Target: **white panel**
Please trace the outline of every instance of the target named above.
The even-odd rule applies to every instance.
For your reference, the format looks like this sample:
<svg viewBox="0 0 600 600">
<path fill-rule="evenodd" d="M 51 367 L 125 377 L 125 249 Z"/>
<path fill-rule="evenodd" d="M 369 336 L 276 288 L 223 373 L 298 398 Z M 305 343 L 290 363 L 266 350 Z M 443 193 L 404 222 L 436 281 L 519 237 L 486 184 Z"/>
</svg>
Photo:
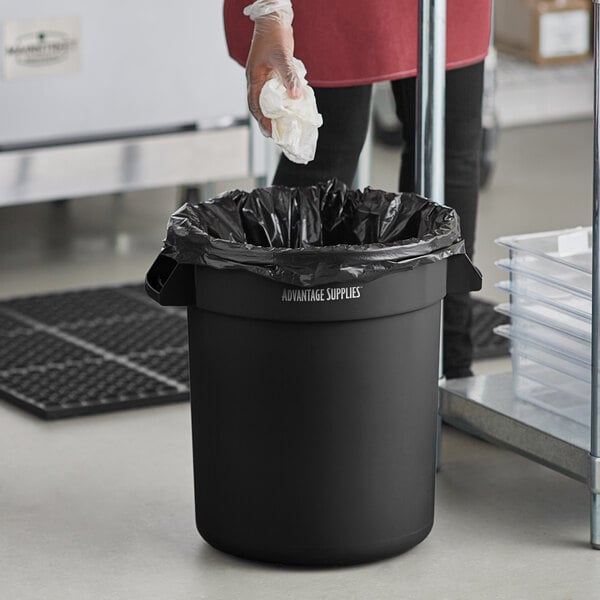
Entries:
<svg viewBox="0 0 600 600">
<path fill-rule="evenodd" d="M 159 128 L 247 115 L 243 69 L 228 56 L 224 35 L 221 0 L 172 0 L 168 2 L 145 2 L 141 0 L 52 0 L 2 0 L 0 46 L 4 48 L 4 25 L 19 20 L 73 17 L 79 18 L 81 63 L 79 72 L 49 74 L 42 78 L 26 78 L 11 80 L 0 76 L 0 144 L 25 143 L 64 138 Z"/>
</svg>

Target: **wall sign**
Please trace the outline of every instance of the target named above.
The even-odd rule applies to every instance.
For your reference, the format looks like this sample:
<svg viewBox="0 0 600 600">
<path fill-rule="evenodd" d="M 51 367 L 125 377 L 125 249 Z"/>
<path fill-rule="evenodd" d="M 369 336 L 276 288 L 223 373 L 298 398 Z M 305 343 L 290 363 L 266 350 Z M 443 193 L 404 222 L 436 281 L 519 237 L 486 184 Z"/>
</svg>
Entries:
<svg viewBox="0 0 600 600">
<path fill-rule="evenodd" d="M 3 77 L 8 80 L 36 76 L 77 72 L 80 67 L 80 25 L 78 17 L 63 17 L 57 18 L 22 20 L 5 22 L 2 51 L 3 63 Z"/>
</svg>

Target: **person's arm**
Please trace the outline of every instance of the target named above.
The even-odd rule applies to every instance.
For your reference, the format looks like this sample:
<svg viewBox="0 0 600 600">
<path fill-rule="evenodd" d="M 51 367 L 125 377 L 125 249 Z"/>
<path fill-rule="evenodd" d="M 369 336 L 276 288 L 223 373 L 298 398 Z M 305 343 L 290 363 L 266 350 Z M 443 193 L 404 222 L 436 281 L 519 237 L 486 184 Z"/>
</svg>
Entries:
<svg viewBox="0 0 600 600">
<path fill-rule="evenodd" d="M 246 73 L 249 110 L 258 123 L 263 134 L 267 136 L 271 136 L 271 120 L 265 117 L 262 113 L 259 102 L 260 93 L 266 81 L 272 77 L 274 72 L 279 75 L 290 97 L 297 99 L 300 95 L 301 82 L 293 62 L 294 42 L 292 25 L 293 15 L 291 0 L 258 0 L 244 9 L 244 14 L 254 21 L 254 32 L 246 66 Z"/>
</svg>

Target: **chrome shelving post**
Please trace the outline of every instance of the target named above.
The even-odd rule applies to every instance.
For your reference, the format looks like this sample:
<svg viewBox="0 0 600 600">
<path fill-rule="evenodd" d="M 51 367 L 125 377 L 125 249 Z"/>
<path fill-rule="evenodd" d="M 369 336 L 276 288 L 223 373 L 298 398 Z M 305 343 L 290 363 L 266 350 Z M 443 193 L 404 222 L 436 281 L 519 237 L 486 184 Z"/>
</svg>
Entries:
<svg viewBox="0 0 600 600">
<path fill-rule="evenodd" d="M 416 192 L 440 204 L 444 204 L 444 144 L 446 41 L 446 0 L 419 0 L 419 71 L 417 81 L 417 109 L 416 113 L 417 125 L 415 161 Z"/>
<path fill-rule="evenodd" d="M 417 193 L 441 204 L 445 203 L 444 194 L 445 172 L 444 166 L 445 156 L 445 83 L 446 61 L 446 0 L 419 0 L 419 43 L 416 109 L 415 188 Z M 441 463 L 441 417 L 438 414 L 436 466 L 438 470 Z M 440 343 L 440 378 L 442 373 L 442 343 Z M 440 321 L 440 342 L 442 342 L 442 325 Z"/>
<path fill-rule="evenodd" d="M 591 543 L 592 547 L 600 550 L 600 417 L 599 413 L 600 357 L 599 341 L 600 337 L 600 186 L 600 165 L 599 161 L 600 147 L 600 137 L 599 133 L 600 117 L 600 0 L 594 0 L 594 89 L 594 131 L 593 154 L 593 242 L 592 285 L 592 375 L 591 398 L 590 476 L 589 481 L 591 496 L 591 513 L 590 517 Z"/>
</svg>

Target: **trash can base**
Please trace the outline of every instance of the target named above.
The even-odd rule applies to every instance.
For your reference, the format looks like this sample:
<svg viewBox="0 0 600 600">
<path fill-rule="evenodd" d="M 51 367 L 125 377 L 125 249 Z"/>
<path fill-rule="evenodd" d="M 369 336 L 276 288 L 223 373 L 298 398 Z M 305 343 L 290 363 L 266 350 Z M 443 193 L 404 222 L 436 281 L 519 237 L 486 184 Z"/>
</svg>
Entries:
<svg viewBox="0 0 600 600">
<path fill-rule="evenodd" d="M 404 553 L 413 548 L 424 540 L 429 534 L 433 526 L 433 520 L 428 525 L 408 535 L 392 540 L 386 540 L 377 545 L 365 546 L 358 548 L 339 548 L 295 549 L 291 548 L 273 549 L 256 546 L 251 547 L 241 544 L 235 540 L 222 540 L 212 536 L 198 528 L 200 535 L 210 546 L 219 551 L 245 560 L 300 567 L 339 567 L 356 565 L 374 562 L 394 557 Z"/>
</svg>

